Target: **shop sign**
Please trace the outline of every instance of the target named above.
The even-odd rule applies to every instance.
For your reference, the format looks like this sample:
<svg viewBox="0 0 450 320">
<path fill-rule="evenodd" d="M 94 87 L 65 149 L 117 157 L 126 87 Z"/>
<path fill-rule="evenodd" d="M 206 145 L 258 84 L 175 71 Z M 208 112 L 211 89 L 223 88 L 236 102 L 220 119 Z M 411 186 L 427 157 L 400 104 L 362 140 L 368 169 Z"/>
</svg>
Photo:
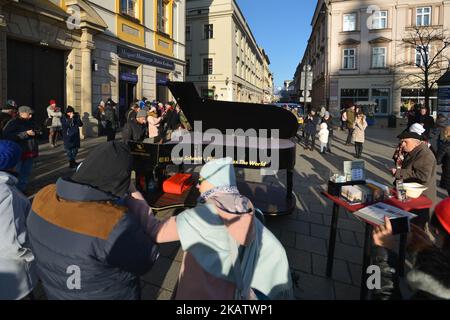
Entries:
<svg viewBox="0 0 450 320">
<path fill-rule="evenodd" d="M 175 64 L 173 61 L 145 52 L 131 49 L 126 47 L 118 46 L 118 56 L 122 58 L 139 62 L 144 64 L 153 66 L 166 69 L 173 70 L 175 69 Z"/>
</svg>

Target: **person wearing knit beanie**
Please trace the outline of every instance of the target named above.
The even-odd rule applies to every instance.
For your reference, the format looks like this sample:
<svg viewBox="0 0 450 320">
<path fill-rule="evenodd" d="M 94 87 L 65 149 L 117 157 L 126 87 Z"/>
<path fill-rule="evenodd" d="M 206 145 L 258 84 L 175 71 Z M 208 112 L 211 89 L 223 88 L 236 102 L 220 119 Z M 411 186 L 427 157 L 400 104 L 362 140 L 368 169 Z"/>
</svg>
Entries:
<svg viewBox="0 0 450 320">
<path fill-rule="evenodd" d="M 71 178 L 72 181 L 81 184 L 88 185 L 118 198 L 124 197 L 128 191 L 131 179 L 132 159 L 129 147 L 124 142 L 112 141 L 100 145 L 90 152 L 85 160 L 79 167 L 77 171 Z M 114 159 L 114 161 L 109 160 Z"/>
<path fill-rule="evenodd" d="M 233 161 L 229 156 L 228 158 L 224 158 L 210 161 L 204 165 L 200 172 L 201 178 L 207 181 L 215 187 L 224 187 L 228 186 L 232 187 L 236 187 L 236 178 L 234 169 L 233 165 Z"/>
</svg>

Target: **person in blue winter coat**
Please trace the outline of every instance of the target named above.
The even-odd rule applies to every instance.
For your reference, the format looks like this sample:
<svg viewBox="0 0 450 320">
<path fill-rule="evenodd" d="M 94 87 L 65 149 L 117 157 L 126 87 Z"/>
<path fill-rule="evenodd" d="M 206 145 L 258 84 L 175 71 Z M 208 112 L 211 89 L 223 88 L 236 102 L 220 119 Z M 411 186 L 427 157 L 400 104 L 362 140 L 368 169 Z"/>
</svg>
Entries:
<svg viewBox="0 0 450 320">
<path fill-rule="evenodd" d="M 83 126 L 83 124 L 78 113 L 77 114 L 72 106 L 68 106 L 66 111 L 66 115 L 61 119 L 63 131 L 63 135 L 64 145 L 67 155 L 69 159 L 69 164 L 70 168 L 75 168 L 79 165 L 76 162 L 76 157 L 78 153 L 78 149 L 80 148 L 80 133 L 79 128 Z"/>
</svg>

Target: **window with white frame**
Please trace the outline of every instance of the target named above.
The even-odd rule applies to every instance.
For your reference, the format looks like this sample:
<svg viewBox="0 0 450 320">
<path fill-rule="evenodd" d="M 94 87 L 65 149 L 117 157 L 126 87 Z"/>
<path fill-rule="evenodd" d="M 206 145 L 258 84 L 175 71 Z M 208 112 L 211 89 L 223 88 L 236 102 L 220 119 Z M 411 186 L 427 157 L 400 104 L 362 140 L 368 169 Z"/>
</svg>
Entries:
<svg viewBox="0 0 450 320">
<path fill-rule="evenodd" d="M 356 17 L 357 19 L 356 13 L 352 13 L 350 14 L 344 14 L 343 19 L 343 31 L 355 31 L 356 29 Z"/>
<path fill-rule="evenodd" d="M 388 27 L 388 11 L 376 11 L 373 13 L 372 20 L 372 29 L 384 29 Z"/>
<path fill-rule="evenodd" d="M 420 8 L 416 8 L 416 25 L 419 26 L 427 26 L 431 25 L 431 18 L 432 8 L 430 7 L 418 7 Z"/>
<path fill-rule="evenodd" d="M 372 68 L 385 68 L 386 66 L 386 51 L 387 51 L 385 47 L 373 47 L 372 50 Z"/>
<path fill-rule="evenodd" d="M 356 69 L 356 49 L 354 48 L 348 48 L 343 50 L 343 69 Z"/>
<path fill-rule="evenodd" d="M 240 73 L 240 58 L 238 57 L 236 57 L 236 75 L 238 75 L 239 77 Z"/>
<path fill-rule="evenodd" d="M 158 31 L 164 33 L 168 34 L 169 33 L 168 22 L 169 21 L 168 16 L 168 9 L 169 1 L 167 0 L 158 0 L 157 4 L 158 10 L 157 12 L 158 16 L 157 23 Z"/>
<path fill-rule="evenodd" d="M 204 26 L 204 39 L 212 39 L 214 35 L 213 32 L 213 24 L 207 24 L 205 25 Z"/>
<path fill-rule="evenodd" d="M 429 46 L 418 46 L 416 47 L 415 56 L 415 63 L 417 67 L 424 67 L 428 65 L 429 63 L 429 61 L 431 46 L 427 45 Z"/>
<path fill-rule="evenodd" d="M 137 1 L 135 0 L 121 0 L 120 5 L 120 9 L 121 13 L 134 18 L 137 18 Z"/>
<path fill-rule="evenodd" d="M 213 59 L 211 58 L 207 58 L 203 59 L 203 74 L 205 75 L 209 75 L 213 74 Z"/>
</svg>

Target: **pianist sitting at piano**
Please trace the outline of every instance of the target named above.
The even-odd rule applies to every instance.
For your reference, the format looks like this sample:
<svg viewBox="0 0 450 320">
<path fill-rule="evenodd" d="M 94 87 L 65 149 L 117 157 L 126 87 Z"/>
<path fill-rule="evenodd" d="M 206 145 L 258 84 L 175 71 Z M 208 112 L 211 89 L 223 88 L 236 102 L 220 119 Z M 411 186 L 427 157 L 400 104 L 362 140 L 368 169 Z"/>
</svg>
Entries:
<svg viewBox="0 0 450 320">
<path fill-rule="evenodd" d="M 126 123 L 122 133 L 122 136 L 125 143 L 129 141 L 141 142 L 148 138 L 147 117 L 147 112 L 144 110 L 139 110 L 137 113 L 136 118 L 132 119 Z"/>
<path fill-rule="evenodd" d="M 292 284 L 288 262 L 284 248 L 276 238 L 255 216 L 255 208 L 249 199 L 241 195 L 237 187 L 232 158 L 212 160 L 204 165 L 201 171 L 198 187 L 201 194 L 198 205 L 194 208 L 186 210 L 177 216 L 161 222 L 154 217 L 142 194 L 134 190 L 130 190 L 135 201 L 130 204 L 132 214 L 137 215 L 147 232 L 158 243 L 180 241 L 184 254 L 175 299 L 204 300 L 221 300 L 266 298 L 271 299 L 293 299 Z"/>
</svg>

